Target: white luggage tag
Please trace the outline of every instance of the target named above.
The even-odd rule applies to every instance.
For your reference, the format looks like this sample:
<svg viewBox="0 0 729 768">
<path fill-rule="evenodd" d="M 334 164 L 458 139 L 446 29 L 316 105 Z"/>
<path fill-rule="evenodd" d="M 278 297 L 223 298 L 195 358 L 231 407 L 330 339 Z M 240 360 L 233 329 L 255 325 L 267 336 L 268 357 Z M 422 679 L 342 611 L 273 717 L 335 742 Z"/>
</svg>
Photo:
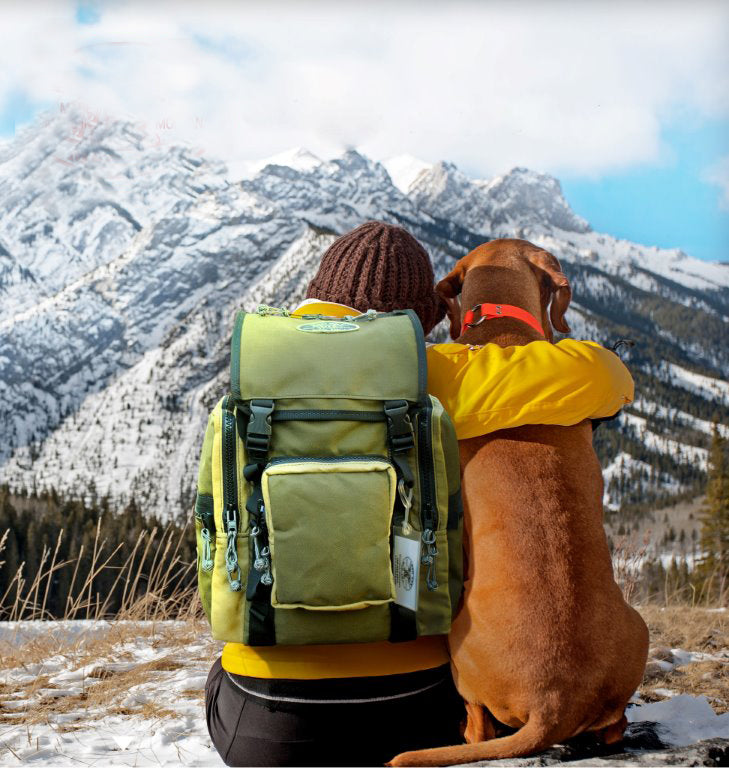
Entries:
<svg viewBox="0 0 729 768">
<path fill-rule="evenodd" d="M 393 574 L 396 591 L 395 604 L 416 611 L 417 607 L 419 587 L 420 545 L 420 538 L 409 538 L 399 533 L 395 533 L 393 537 Z"/>
</svg>

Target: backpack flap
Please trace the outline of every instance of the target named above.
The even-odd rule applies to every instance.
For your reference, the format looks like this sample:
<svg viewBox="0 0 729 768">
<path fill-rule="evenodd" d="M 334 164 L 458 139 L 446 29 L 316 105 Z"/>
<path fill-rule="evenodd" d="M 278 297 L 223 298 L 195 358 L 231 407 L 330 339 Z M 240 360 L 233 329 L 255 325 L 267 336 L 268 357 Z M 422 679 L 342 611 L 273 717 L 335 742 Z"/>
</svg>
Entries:
<svg viewBox="0 0 729 768">
<path fill-rule="evenodd" d="M 238 312 L 235 320 L 231 353 L 231 391 L 237 401 L 257 398 L 313 398 L 423 401 L 426 391 L 427 377 L 423 331 L 417 316 L 410 309 L 395 312 L 361 316 L 354 321 L 314 319 L 291 316 Z"/>
</svg>

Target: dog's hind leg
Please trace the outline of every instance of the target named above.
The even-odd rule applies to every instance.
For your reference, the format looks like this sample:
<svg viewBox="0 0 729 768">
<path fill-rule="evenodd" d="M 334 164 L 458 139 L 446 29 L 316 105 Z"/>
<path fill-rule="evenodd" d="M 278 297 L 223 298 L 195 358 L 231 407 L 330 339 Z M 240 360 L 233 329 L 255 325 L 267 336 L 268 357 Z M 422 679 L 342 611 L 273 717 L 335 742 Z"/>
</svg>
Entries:
<svg viewBox="0 0 729 768">
<path fill-rule="evenodd" d="M 490 714 L 486 708 L 479 704 L 469 702 L 465 702 L 467 714 L 467 724 L 464 736 L 467 743 L 476 743 L 486 741 L 495 738 L 496 733 L 494 725 Z"/>
<path fill-rule="evenodd" d="M 616 722 L 602 729 L 596 731 L 595 734 L 597 736 L 598 740 L 607 745 L 613 744 L 619 742 L 623 739 L 624 732 L 627 726 L 627 718 L 624 713 L 623 716 Z"/>
</svg>

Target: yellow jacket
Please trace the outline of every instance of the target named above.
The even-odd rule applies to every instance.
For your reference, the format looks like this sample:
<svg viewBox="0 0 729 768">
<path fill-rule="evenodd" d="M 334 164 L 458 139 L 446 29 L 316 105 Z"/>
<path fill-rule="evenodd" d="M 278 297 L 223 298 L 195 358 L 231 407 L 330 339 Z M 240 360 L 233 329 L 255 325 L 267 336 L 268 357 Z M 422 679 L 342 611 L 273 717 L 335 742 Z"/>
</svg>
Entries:
<svg viewBox="0 0 729 768">
<path fill-rule="evenodd" d="M 547 341 L 535 341 L 526 345 L 502 348 L 494 344 L 473 347 L 454 343 L 436 344 L 428 348 L 428 392 L 439 399 L 452 419 L 459 439 L 475 437 L 501 429 L 531 424 L 573 425 L 587 418 L 602 418 L 612 416 L 634 399 L 634 385 L 629 371 L 614 353 L 594 342 L 567 339 L 554 344 Z"/>
<path fill-rule="evenodd" d="M 574 424 L 584 419 L 611 416 L 633 399 L 633 381 L 627 369 L 615 354 L 593 342 L 565 340 L 555 345 L 545 341 L 533 342 L 525 346 L 503 348 L 490 344 L 478 347 L 450 343 L 431 345 L 427 351 L 429 392 L 439 399 L 453 420 L 459 440 L 498 430 L 528 424 Z M 236 643 L 226 643 L 222 657 L 223 668 L 232 673 L 262 678 L 310 679 L 356 677 L 406 673 L 440 666 L 449 660 L 445 637 L 426 637 L 403 643 L 380 643 L 341 645 L 252 647 Z M 318 301 L 296 311 L 340 317 L 358 312 L 348 307 Z"/>
</svg>

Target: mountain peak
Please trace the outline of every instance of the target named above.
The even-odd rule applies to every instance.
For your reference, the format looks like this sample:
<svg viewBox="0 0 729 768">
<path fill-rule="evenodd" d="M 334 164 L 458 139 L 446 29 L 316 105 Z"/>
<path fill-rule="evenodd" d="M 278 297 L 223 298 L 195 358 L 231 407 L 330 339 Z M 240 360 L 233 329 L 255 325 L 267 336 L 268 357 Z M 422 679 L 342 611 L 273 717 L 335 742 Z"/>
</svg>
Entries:
<svg viewBox="0 0 729 768">
<path fill-rule="evenodd" d="M 507 173 L 480 184 L 483 191 L 500 208 L 501 218 L 507 220 L 524 219 L 523 213 L 528 211 L 536 223 L 553 226 L 566 231 L 589 232 L 591 228 L 588 222 L 573 212 L 563 194 L 560 182 L 553 176 L 518 166 L 513 168 Z"/>
<path fill-rule="evenodd" d="M 447 216 L 473 231 L 493 236 L 513 232 L 515 227 L 530 226 L 539 229 L 549 226 L 568 231 L 590 232 L 589 224 L 573 212 L 564 197 L 559 182 L 554 177 L 522 167 L 515 167 L 504 175 L 488 180 L 472 180 L 451 163 L 442 160 L 419 174 L 409 187 L 408 194 L 418 207 L 424 208 L 433 216 Z"/>
<path fill-rule="evenodd" d="M 284 151 L 252 163 L 248 166 L 248 174 L 255 175 L 269 165 L 288 167 L 301 172 L 308 172 L 323 164 L 322 160 L 307 149 L 299 146 L 293 147 Z"/>
<path fill-rule="evenodd" d="M 390 177 L 394 185 L 404 194 L 408 194 L 410 188 L 421 173 L 432 168 L 432 164 L 426 162 L 409 154 L 394 156 L 382 162 Z"/>
<path fill-rule="evenodd" d="M 377 164 L 365 155 L 353 148 L 349 148 L 341 155 L 333 160 L 332 162 L 340 167 L 351 171 L 358 170 L 363 170 L 372 168 Z"/>
</svg>

